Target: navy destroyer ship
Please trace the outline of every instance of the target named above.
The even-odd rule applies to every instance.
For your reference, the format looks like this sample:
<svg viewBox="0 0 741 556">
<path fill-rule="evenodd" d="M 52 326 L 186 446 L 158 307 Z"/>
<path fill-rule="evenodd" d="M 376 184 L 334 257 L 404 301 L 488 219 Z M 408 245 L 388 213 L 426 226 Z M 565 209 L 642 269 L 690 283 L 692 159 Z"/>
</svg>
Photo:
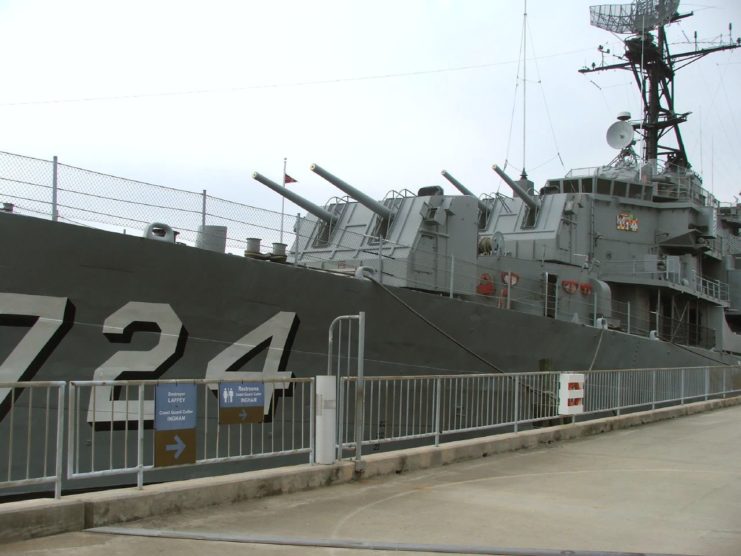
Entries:
<svg viewBox="0 0 741 556">
<path fill-rule="evenodd" d="M 445 374 L 697 366 L 741 362 L 741 206 L 717 201 L 691 167 L 679 127 L 690 116 L 674 105 L 674 79 L 677 68 L 714 52 L 737 48 L 737 42 L 670 54 L 664 27 L 681 18 L 677 1 L 638 2 L 633 5 L 592 7 L 592 24 L 625 36 L 625 51 L 616 64 L 588 67 L 580 71 L 627 70 L 635 76 L 646 109 L 637 119 L 621 112 L 606 137 L 618 153 L 612 162 L 549 180 L 538 189 L 525 175 L 516 180 L 493 165 L 512 193 L 476 196 L 447 170 L 441 173 L 457 192 L 449 194 L 440 185 L 392 193 L 380 201 L 316 164 L 310 168 L 344 194 L 320 206 L 255 171 L 253 178 L 306 210 L 288 234 L 292 245 L 276 242 L 269 253 L 253 237 L 241 257 L 226 252 L 230 225 L 203 222 L 192 246 L 178 240 L 178 227 L 160 219 L 137 236 L 72 224 L 24 212 L 18 181 L 0 175 L 0 243 L 0 382 L 64 380 L 245 379 L 313 376 L 327 371 L 327 329 L 337 316 L 366 312 L 365 372 L 369 375 Z M 127 413 L 114 411 L 120 393 L 110 387 L 81 403 L 92 428 L 98 415 L 129 420 Z M 15 396 L 0 388 L 0 431 L 4 437 L 15 424 L 4 418 Z"/>
</svg>

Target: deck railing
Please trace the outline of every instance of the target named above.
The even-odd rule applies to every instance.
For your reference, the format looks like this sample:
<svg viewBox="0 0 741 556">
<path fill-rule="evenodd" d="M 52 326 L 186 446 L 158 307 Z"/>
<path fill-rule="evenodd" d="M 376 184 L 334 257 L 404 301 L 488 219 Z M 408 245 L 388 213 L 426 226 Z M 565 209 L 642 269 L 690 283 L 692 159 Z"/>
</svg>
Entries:
<svg viewBox="0 0 741 556">
<path fill-rule="evenodd" d="M 200 468 L 193 475 L 242 471 L 251 467 L 249 460 L 268 459 L 281 463 L 315 462 L 318 407 L 315 378 L 281 380 L 280 389 L 274 381 L 232 382 L 209 380 L 181 381 L 93 381 L 0 383 L 8 394 L 6 412 L 0 424 L 0 493 L 15 494 L 52 484 L 56 498 L 61 497 L 63 477 L 66 490 L 135 483 L 142 489 L 146 477 L 154 482 L 184 477 L 182 470 L 162 475 L 164 469 Z M 558 396 L 559 372 L 492 374 L 370 377 L 343 377 L 338 384 L 336 453 L 361 457 L 364 452 L 423 444 L 438 444 L 459 438 L 509 432 L 703 400 L 741 395 L 741 366 L 586 371 L 583 415 L 568 417 L 559 416 Z M 186 386 L 194 390 L 187 409 L 194 413 L 191 432 L 176 431 L 163 439 L 159 437 L 158 414 L 170 414 L 154 404 L 157 388 L 181 390 Z M 223 390 L 236 384 L 249 385 L 263 393 L 258 398 L 259 408 L 246 420 L 242 407 L 229 416 L 223 413 L 230 403 Z M 204 466 L 240 463 L 211 471 Z M 355 396 L 362 383 L 362 404 Z"/>
<path fill-rule="evenodd" d="M 542 426 L 562 421 L 558 400 L 559 372 L 482 375 L 447 375 L 443 376 L 342 378 L 344 404 L 340 409 L 340 419 L 345 421 L 343 443 L 344 450 L 355 450 L 352 422 L 362 418 L 364 425 L 363 445 L 377 451 L 382 444 L 399 443 L 411 440 L 433 441 L 436 446 L 446 438 L 458 438 L 465 434 L 490 434 L 496 431 L 518 431 L 527 426 Z M 619 415 L 625 411 L 652 410 L 661 407 L 741 394 L 741 366 L 714 367 L 585 371 L 584 413 L 577 417 L 566 417 L 567 422 L 609 415 Z M 361 379 L 364 383 L 365 396 L 364 415 L 356 415 L 351 402 L 355 397 L 355 389 Z"/>
</svg>

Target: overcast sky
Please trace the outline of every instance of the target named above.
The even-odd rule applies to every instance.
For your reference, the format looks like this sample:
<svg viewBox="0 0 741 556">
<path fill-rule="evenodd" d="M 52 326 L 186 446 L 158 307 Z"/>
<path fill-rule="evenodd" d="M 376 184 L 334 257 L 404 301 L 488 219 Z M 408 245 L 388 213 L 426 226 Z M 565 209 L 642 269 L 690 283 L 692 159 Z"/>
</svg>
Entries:
<svg viewBox="0 0 741 556">
<path fill-rule="evenodd" d="M 490 169 L 493 163 L 504 164 L 516 179 L 523 164 L 522 133 L 522 81 L 517 81 L 524 2 L 505 0 L 243 1 L 73 0 L 0 0 L 0 43 L 2 83 L 0 90 L 0 150 L 42 158 L 57 156 L 67 164 L 169 186 L 200 191 L 278 211 L 281 198 L 250 178 L 255 169 L 279 182 L 284 158 L 288 157 L 288 173 L 300 182 L 290 187 L 321 205 L 338 191 L 307 169 L 313 161 L 379 199 L 389 190 L 444 183 L 439 171 L 445 168 L 478 194 L 508 189 Z M 605 164 L 616 154 L 605 142 L 605 131 L 620 110 L 640 114 L 639 98 L 631 75 L 627 71 L 581 75 L 576 69 L 600 60 L 599 43 L 622 54 L 619 37 L 589 26 L 589 0 L 530 0 L 528 4 L 526 169 L 538 188 L 548 177 L 559 177 L 570 169 Z M 675 102 L 677 110 L 694 112 L 682 130 L 691 161 L 704 174 L 706 187 L 728 202 L 741 190 L 741 53 L 741 49 L 704 58 L 679 74 Z M 700 40 L 727 39 L 729 21 L 741 31 L 741 1 L 706 0 L 701 4 L 681 2 L 680 12 L 695 11 L 695 16 L 670 27 L 670 43 L 683 42 L 696 31 Z"/>
</svg>

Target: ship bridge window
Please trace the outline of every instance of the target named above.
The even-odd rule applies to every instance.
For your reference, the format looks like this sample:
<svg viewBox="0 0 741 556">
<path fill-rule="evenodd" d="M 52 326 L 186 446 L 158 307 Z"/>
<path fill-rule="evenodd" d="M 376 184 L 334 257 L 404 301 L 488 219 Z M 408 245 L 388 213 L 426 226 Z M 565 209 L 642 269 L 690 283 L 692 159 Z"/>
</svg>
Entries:
<svg viewBox="0 0 741 556">
<path fill-rule="evenodd" d="M 575 179 L 572 180 L 564 180 L 563 185 L 563 193 L 579 193 L 579 181 Z"/>
<path fill-rule="evenodd" d="M 613 195 L 620 197 L 627 197 L 627 183 L 619 181 L 615 181 L 613 188 Z"/>
<path fill-rule="evenodd" d="M 629 197 L 635 199 L 641 199 L 643 195 L 643 186 L 639 184 L 635 184 L 631 183 L 629 186 Z"/>
<path fill-rule="evenodd" d="M 597 193 L 599 194 L 610 195 L 611 184 L 610 180 L 602 179 L 597 179 Z"/>
<path fill-rule="evenodd" d="M 583 178 L 581 181 L 581 189 L 583 193 L 592 193 L 593 189 L 593 179 L 591 178 Z"/>
<path fill-rule="evenodd" d="M 544 194 L 561 193 L 561 184 L 560 180 L 549 180 L 544 187 L 541 188 L 540 193 Z"/>
</svg>

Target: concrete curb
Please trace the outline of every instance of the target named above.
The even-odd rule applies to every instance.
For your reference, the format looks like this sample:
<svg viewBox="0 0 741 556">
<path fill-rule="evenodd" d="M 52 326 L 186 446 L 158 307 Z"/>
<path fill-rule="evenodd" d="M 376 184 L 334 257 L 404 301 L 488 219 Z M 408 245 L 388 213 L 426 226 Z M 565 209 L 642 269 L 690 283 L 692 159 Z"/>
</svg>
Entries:
<svg viewBox="0 0 741 556">
<path fill-rule="evenodd" d="M 131 488 L 68 496 L 59 501 L 43 499 L 7 503 L 0 506 L 0 544 L 9 542 L 125 522 L 165 514 L 316 488 L 365 478 L 402 473 L 484 457 L 495 454 L 531 448 L 545 444 L 579 438 L 741 404 L 740 397 L 694 403 L 546 428 L 446 443 L 439 447 L 429 446 L 364 456 L 362 465 L 357 471 L 353 462 L 343 462 L 328 466 L 307 464 L 147 486 L 142 490 Z"/>
</svg>

